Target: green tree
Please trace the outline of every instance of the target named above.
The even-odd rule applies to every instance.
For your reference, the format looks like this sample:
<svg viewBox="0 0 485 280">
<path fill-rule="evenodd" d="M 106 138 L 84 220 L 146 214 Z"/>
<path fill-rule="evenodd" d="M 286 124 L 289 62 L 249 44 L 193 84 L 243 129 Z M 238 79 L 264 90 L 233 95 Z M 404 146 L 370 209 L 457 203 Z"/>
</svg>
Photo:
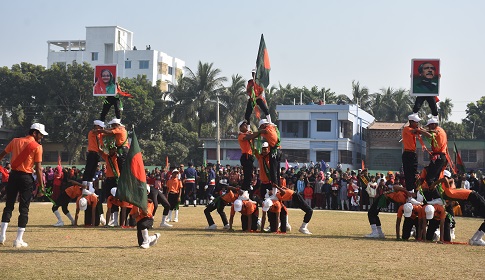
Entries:
<svg viewBox="0 0 485 280">
<path fill-rule="evenodd" d="M 439 108 L 438 113 L 439 119 L 444 121 L 448 121 L 450 115 L 451 115 L 453 107 L 452 100 L 448 98 L 446 98 L 445 101 L 443 101 L 439 102 Z"/>
</svg>

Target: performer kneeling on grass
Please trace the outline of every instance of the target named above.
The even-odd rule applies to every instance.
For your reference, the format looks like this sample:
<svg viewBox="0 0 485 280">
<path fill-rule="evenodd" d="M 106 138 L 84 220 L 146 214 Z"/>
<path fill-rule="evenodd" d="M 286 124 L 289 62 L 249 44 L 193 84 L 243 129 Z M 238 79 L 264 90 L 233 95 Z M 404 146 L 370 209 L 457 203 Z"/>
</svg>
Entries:
<svg viewBox="0 0 485 280">
<path fill-rule="evenodd" d="M 364 237 L 371 238 L 386 238 L 382 231 L 381 224 L 380 220 L 378 216 L 381 208 L 387 208 L 390 202 L 394 202 L 399 204 L 403 204 L 407 202 L 407 198 L 412 195 L 405 188 L 400 185 L 394 185 L 393 190 L 385 193 L 376 198 L 374 202 L 368 211 L 368 218 L 372 231 L 372 232 Z"/>
<path fill-rule="evenodd" d="M 400 232 L 401 230 L 400 226 L 402 218 L 404 215 L 404 220 L 402 228 L 402 240 L 408 240 L 413 234 L 413 227 L 415 228 L 414 233 L 415 239 L 420 240 L 420 237 L 418 236 L 420 225 L 419 221 L 423 219 L 422 210 L 422 205 L 414 205 L 410 203 L 405 203 L 399 207 L 397 214 L 396 223 L 396 240 L 401 238 Z"/>
<path fill-rule="evenodd" d="M 55 203 L 52 207 L 52 210 L 58 220 L 56 224 L 53 225 L 57 227 L 64 226 L 64 223 L 58 210 L 61 206 L 63 212 L 70 220 L 72 225 L 74 225 L 75 221 L 68 209 L 68 205 L 71 200 L 82 196 L 82 189 L 86 189 L 86 186 L 77 182 L 72 180 L 67 181 L 73 185 L 64 190 L 55 201 Z"/>
<path fill-rule="evenodd" d="M 102 204 L 98 202 L 98 197 L 94 194 L 85 196 L 81 197 L 80 196 L 76 202 L 76 211 L 74 223 L 74 227 L 78 225 L 78 219 L 80 211 L 85 211 L 85 226 L 96 226 L 96 209 L 100 214 L 100 223 L 105 226 L 106 221 L 102 212 Z M 89 205 L 92 209 L 88 214 L 87 210 Z M 91 221 L 88 221 L 89 217 Z"/>
<path fill-rule="evenodd" d="M 471 202 L 475 211 L 476 215 L 485 218 L 485 200 L 483 196 L 472 190 L 462 189 L 456 189 L 451 173 L 447 169 L 444 172 L 444 178 L 441 179 L 433 183 L 430 188 L 434 188 L 437 186 L 441 185 L 444 193 L 444 195 L 447 199 L 456 200 L 463 200 Z M 469 245 L 485 246 L 485 241 L 482 239 L 485 233 L 485 222 L 483 222 L 475 234 L 471 238 L 469 241 Z"/>
<path fill-rule="evenodd" d="M 277 233 L 279 227 L 280 221 L 279 221 L 282 208 L 282 203 L 279 201 L 274 201 L 268 198 L 268 199 L 264 200 L 262 207 L 263 215 L 262 213 L 261 225 L 261 229 L 265 229 L 264 228 L 266 218 L 266 214 L 268 215 L 268 219 L 270 226 L 270 227 L 269 231 L 272 232 Z"/>
<path fill-rule="evenodd" d="M 229 223 L 226 215 L 224 211 L 225 206 L 229 204 L 234 202 L 239 196 L 239 192 L 243 191 L 239 188 L 235 188 L 227 185 L 227 180 L 220 180 L 218 184 L 222 187 L 221 191 L 223 194 L 216 198 L 207 205 L 204 211 L 207 221 L 209 225 L 205 229 L 212 230 L 218 229 L 210 213 L 216 209 L 220 216 L 222 220 L 224 227 L 223 229 L 229 229 Z"/>
<path fill-rule="evenodd" d="M 150 236 L 148 232 L 148 229 L 153 227 L 153 215 L 154 205 L 152 199 L 148 198 L 147 208 L 146 212 L 134 205 L 130 213 L 131 216 L 136 219 L 137 235 L 138 240 L 138 244 L 140 248 L 147 249 L 152 246 L 156 245 L 161 233 L 155 233 L 154 235 Z M 147 184 L 147 192 L 150 193 L 150 188 Z"/>
<path fill-rule="evenodd" d="M 256 232 L 258 227 L 257 224 L 259 213 L 258 207 L 256 201 L 236 199 L 233 204 L 231 208 L 231 212 L 229 222 L 229 231 L 233 231 L 232 225 L 233 225 L 234 216 L 236 212 L 240 212 L 241 216 L 242 230 L 249 232 Z"/>
</svg>

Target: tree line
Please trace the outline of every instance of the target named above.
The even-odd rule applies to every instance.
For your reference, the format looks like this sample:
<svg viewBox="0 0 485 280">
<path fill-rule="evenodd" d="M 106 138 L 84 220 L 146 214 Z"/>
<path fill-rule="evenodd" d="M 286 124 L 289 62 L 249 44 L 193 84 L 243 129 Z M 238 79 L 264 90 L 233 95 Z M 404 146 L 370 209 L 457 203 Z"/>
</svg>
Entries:
<svg viewBox="0 0 485 280">
<path fill-rule="evenodd" d="M 221 138 L 237 137 L 237 124 L 243 117 L 247 102 L 246 86 L 247 80 L 238 74 L 232 75 L 230 79 L 221 75 L 221 71 L 212 64 L 199 62 L 196 69 L 185 68 L 185 75 L 178 78 L 178 82 L 170 92 L 161 92 L 159 80 L 154 87 L 145 75 L 134 78 L 124 78 L 117 80 L 123 90 L 132 94 L 134 98 L 121 98 L 123 105 L 122 122 L 127 125 L 128 130 L 134 127 L 144 153 L 144 159 L 147 165 L 164 165 L 166 155 L 173 162 L 179 163 L 191 160 L 198 164 L 202 164 L 201 138 L 215 138 L 217 102 L 219 99 Z M 25 134 L 25 130 L 31 123 L 36 121 L 44 123 L 49 133 L 45 141 L 61 143 L 68 155 L 69 164 L 79 159 L 82 148 L 87 142 L 87 133 L 91 129 L 93 120 L 99 118 L 104 98 L 92 96 L 92 90 L 94 69 L 87 63 L 80 64 L 73 61 L 73 64 L 56 64 L 47 70 L 44 66 L 23 63 L 0 68 L 0 95 L 3 101 L 0 106 L 1 127 L 13 130 L 16 137 Z M 267 89 L 266 98 L 273 120 L 277 120 L 276 105 L 289 105 L 302 102 L 304 104 L 315 103 L 336 104 L 340 102 L 356 104 L 382 122 L 406 122 L 414 103 L 414 97 L 410 96 L 407 89 L 382 88 L 379 92 L 370 93 L 367 87 L 361 86 L 360 82 L 354 81 L 349 95 L 336 93 L 329 88 L 314 86 L 310 88 L 287 85 L 273 85 Z M 485 132 L 481 117 L 485 111 L 485 96 L 476 102 L 467 105 L 467 117 L 460 123 L 449 122 L 448 118 L 452 112 L 453 104 L 449 98 L 439 103 L 440 118 L 450 140 L 471 139 L 484 138 Z M 114 112 L 110 111 L 107 120 L 114 117 Z M 423 109 L 428 115 L 430 111 L 425 105 Z"/>
</svg>

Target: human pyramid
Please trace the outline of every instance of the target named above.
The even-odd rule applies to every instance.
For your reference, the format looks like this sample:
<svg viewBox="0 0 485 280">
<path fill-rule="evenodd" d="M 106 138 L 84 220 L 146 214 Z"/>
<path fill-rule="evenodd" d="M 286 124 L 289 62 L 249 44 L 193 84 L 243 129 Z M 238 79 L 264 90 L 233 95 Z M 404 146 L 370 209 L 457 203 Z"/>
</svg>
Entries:
<svg viewBox="0 0 485 280">
<path fill-rule="evenodd" d="M 446 133 L 438 124 L 438 113 L 436 109 L 436 104 L 430 104 L 433 115 L 427 120 L 426 129 L 419 126 L 420 119 L 418 112 L 425 98 L 418 96 L 412 114 L 408 116 L 409 124 L 402 129 L 402 140 L 404 148 L 402 156 L 402 161 L 405 180 L 405 186 L 395 184 L 392 190 L 376 198 L 368 212 L 368 218 L 372 232 L 364 237 L 371 238 L 385 238 L 378 214 L 382 208 L 386 208 L 391 202 L 402 204 L 398 210 L 396 224 L 396 238 L 406 240 L 413 236 L 418 240 L 446 242 L 452 242 L 455 235 L 455 222 L 453 216 L 452 201 L 470 201 L 474 209 L 476 215 L 485 218 L 485 199 L 475 191 L 464 189 L 457 189 L 452 176 L 453 164 L 448 154 L 447 139 Z M 417 176 L 417 166 L 416 143 L 418 139 L 430 157 L 430 163 Z M 485 241 L 482 239 L 485 233 L 485 222 L 483 222 L 477 231 L 469 240 L 469 245 L 485 246 Z M 423 135 L 430 139 L 431 150 L 427 149 L 421 137 Z M 436 103 L 434 98 L 426 98 L 427 102 Z M 400 231 L 400 226 L 403 215 L 402 237 Z"/>
</svg>

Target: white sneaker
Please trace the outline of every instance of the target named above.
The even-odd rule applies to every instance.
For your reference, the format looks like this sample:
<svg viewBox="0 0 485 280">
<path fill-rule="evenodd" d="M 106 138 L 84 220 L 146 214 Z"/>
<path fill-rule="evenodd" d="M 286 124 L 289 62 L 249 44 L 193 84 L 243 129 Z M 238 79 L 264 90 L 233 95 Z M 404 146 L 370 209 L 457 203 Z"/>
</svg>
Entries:
<svg viewBox="0 0 485 280">
<path fill-rule="evenodd" d="M 176 218 L 171 221 L 173 222 L 178 222 L 178 218 Z"/>
<path fill-rule="evenodd" d="M 312 233 L 306 228 L 300 227 L 299 229 L 299 233 L 300 231 L 301 233 L 311 235 Z"/>
<path fill-rule="evenodd" d="M 65 226 L 64 225 L 63 221 L 58 221 L 57 223 L 52 226 L 59 227 Z"/>
<path fill-rule="evenodd" d="M 163 221 L 160 225 L 160 227 L 172 227 L 174 226 L 165 222 L 164 224 Z"/>
<path fill-rule="evenodd" d="M 156 233 L 154 234 L 154 238 L 149 244 L 149 246 L 153 246 L 156 245 L 158 240 L 160 236 L 160 233 Z"/>
<path fill-rule="evenodd" d="M 18 248 L 24 247 L 28 247 L 28 244 L 22 240 L 15 240 L 13 244 L 13 247 Z"/>
<path fill-rule="evenodd" d="M 228 230 L 230 228 L 229 224 L 225 224 L 227 225 L 224 225 L 223 229 L 226 230 Z"/>
<path fill-rule="evenodd" d="M 291 226 L 288 222 L 286 225 L 286 228 L 287 232 L 291 232 Z"/>
<path fill-rule="evenodd" d="M 379 233 L 375 232 L 373 232 L 371 233 L 366 235 L 363 237 L 370 238 L 381 238 Z"/>
<path fill-rule="evenodd" d="M 470 239 L 469 242 L 470 245 L 479 246 L 485 246 L 485 241 L 481 239 L 477 240 L 474 240 Z"/>
<path fill-rule="evenodd" d="M 142 243 L 142 245 L 140 245 L 140 248 L 144 249 L 148 249 L 150 246 L 150 242 L 148 242 L 144 243 L 146 242 Z"/>
<path fill-rule="evenodd" d="M 3 245 L 4 245 L 6 238 L 5 236 L 0 235 L 0 244 Z"/>
<path fill-rule="evenodd" d="M 106 224 L 106 220 L 102 215 L 100 218 L 100 225 L 105 226 Z"/>
<path fill-rule="evenodd" d="M 217 225 L 216 224 L 212 224 L 212 225 L 206 227 L 207 230 L 216 230 L 217 229 Z"/>
<path fill-rule="evenodd" d="M 385 234 L 383 233 L 379 233 L 379 238 L 384 239 L 385 239 Z"/>
</svg>

